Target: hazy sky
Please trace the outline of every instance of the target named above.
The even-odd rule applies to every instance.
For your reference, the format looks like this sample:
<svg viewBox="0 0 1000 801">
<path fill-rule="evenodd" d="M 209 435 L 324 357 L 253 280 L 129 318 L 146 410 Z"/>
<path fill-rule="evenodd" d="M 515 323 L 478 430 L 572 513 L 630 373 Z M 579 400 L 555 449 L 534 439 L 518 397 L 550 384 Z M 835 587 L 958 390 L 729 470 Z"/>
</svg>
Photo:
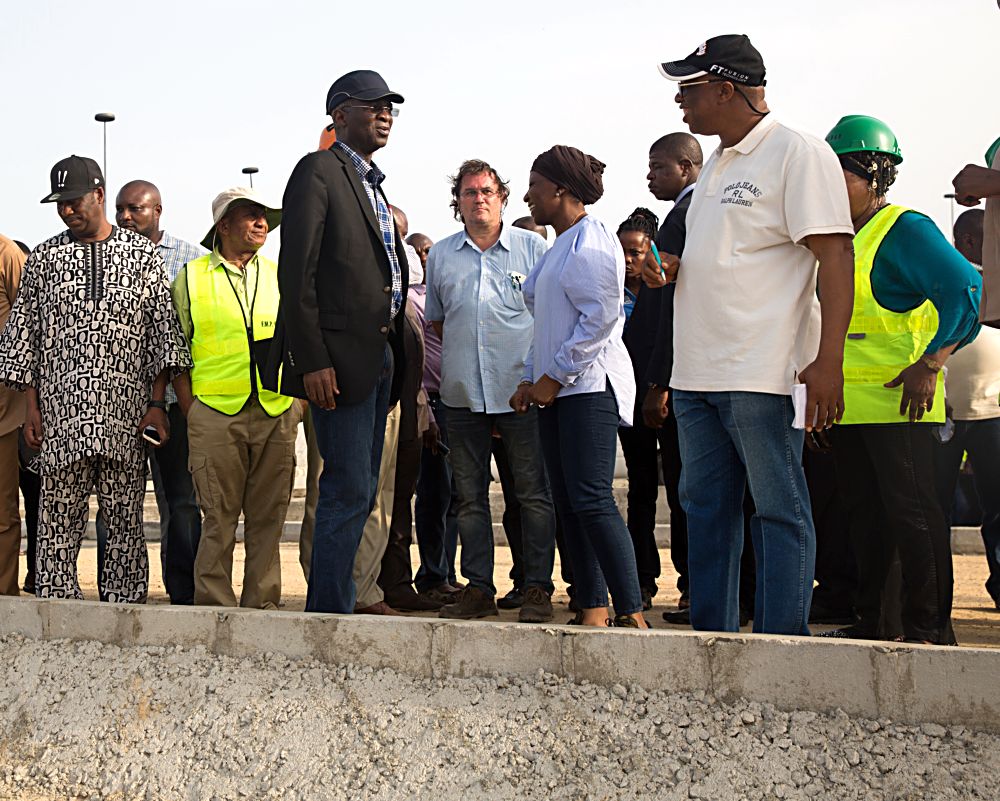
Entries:
<svg viewBox="0 0 1000 801">
<path fill-rule="evenodd" d="M 512 182 L 508 220 L 527 212 L 522 200 L 533 156 L 557 143 L 574 145 L 606 161 L 605 195 L 592 211 L 614 225 L 640 204 L 662 216 L 669 207 L 648 195 L 645 179 L 648 144 L 664 133 L 684 129 L 671 85 L 657 73 L 656 63 L 685 56 L 711 35 L 746 32 L 762 53 L 768 70 L 767 102 L 779 118 L 822 136 L 846 113 L 880 116 L 896 131 L 905 159 L 890 199 L 925 212 L 948 227 L 950 179 L 966 162 L 983 163 L 984 152 L 1000 131 L 1000 111 L 992 65 L 1000 32 L 997 0 L 901 0 L 817 2 L 706 2 L 578 0 L 574 2 L 359 2 L 353 17 L 345 4 L 206 0 L 163 3 L 6 2 L 0 68 L 4 107 L 0 232 L 33 244 L 63 229 L 53 204 L 40 205 L 54 161 L 72 153 L 101 159 L 102 133 L 95 112 L 116 113 L 108 129 L 109 211 L 117 188 L 126 180 L 144 178 L 159 184 L 164 198 L 163 228 L 196 242 L 210 226 L 210 201 L 221 189 L 245 183 L 241 167 L 258 166 L 254 185 L 277 204 L 294 163 L 318 143 L 328 85 L 341 74 L 356 68 L 376 68 L 406 100 L 386 148 L 376 155 L 388 197 L 409 214 L 411 232 L 422 231 L 436 239 L 458 230 L 450 212 L 447 176 L 467 157 L 485 158 Z M 266 249 L 276 254 L 277 235 Z"/>
</svg>

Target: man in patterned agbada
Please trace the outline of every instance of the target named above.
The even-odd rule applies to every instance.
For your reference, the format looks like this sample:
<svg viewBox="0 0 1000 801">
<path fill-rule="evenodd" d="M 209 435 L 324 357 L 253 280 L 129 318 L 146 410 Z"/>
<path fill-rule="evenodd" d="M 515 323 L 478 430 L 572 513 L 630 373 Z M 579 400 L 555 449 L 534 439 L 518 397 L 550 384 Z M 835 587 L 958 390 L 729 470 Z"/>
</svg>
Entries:
<svg viewBox="0 0 1000 801">
<path fill-rule="evenodd" d="M 134 232 L 113 226 L 106 219 L 104 177 L 95 160 L 70 155 L 51 170 L 51 191 L 41 202 L 54 202 L 67 229 L 37 246 L 25 264 L 21 287 L 7 324 L 0 335 L 0 382 L 25 391 L 27 404 L 24 432 L 26 444 L 40 452 L 37 461 L 42 480 L 36 564 L 36 593 L 39 597 L 82 598 L 75 566 L 87 523 L 89 495 L 94 491 L 109 532 L 101 579 L 101 601 L 143 603 L 148 591 L 148 558 L 143 534 L 142 511 L 146 480 L 144 429 L 157 432 L 151 439 L 164 442 L 170 437 L 163 396 L 168 379 L 192 365 L 172 306 L 164 266 L 153 242 Z"/>
</svg>

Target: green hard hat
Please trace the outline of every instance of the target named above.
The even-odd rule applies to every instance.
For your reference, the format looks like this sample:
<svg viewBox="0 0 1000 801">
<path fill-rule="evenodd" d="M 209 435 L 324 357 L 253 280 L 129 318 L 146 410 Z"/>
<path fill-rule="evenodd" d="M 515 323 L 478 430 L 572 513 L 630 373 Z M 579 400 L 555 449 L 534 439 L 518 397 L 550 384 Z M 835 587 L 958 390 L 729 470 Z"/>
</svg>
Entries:
<svg viewBox="0 0 1000 801">
<path fill-rule="evenodd" d="M 998 150 L 1000 150 L 1000 138 L 997 138 L 989 148 L 986 153 L 986 167 L 992 167 L 993 162 Z"/>
<path fill-rule="evenodd" d="M 879 119 L 863 115 L 849 115 L 842 118 L 826 136 L 826 140 L 837 155 L 858 152 L 874 152 L 886 154 L 898 165 L 903 159 L 896 137 L 889 127 Z"/>
</svg>

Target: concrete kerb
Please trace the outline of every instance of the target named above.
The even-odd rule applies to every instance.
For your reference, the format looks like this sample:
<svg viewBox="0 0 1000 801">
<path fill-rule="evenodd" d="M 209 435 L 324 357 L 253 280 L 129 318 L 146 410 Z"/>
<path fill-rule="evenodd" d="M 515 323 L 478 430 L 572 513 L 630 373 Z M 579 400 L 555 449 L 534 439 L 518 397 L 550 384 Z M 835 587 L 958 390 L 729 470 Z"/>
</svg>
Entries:
<svg viewBox="0 0 1000 801">
<path fill-rule="evenodd" d="M 745 699 L 770 703 L 781 709 L 826 712 L 839 708 L 853 715 L 912 723 L 931 722 L 1000 732 L 1000 652 L 984 649 L 884 644 L 759 635 L 583 630 L 577 627 L 314 614 L 197 607 L 125 606 L 76 601 L 0 598 L 0 636 L 16 634 L 32 639 L 92 640 L 120 646 L 202 646 L 216 654 L 238 657 L 277 653 L 289 658 L 392 669 L 404 674 L 426 678 L 506 676 L 531 679 L 540 670 L 578 682 L 585 680 L 603 686 L 636 684 L 648 690 L 707 693 L 727 702 Z"/>
</svg>

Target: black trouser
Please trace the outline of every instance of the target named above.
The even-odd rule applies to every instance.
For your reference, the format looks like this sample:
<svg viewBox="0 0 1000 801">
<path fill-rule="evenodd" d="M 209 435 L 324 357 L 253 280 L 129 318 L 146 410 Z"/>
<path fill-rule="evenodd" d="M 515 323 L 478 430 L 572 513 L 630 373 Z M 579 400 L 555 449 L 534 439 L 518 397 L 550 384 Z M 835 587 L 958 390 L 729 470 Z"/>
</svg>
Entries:
<svg viewBox="0 0 1000 801">
<path fill-rule="evenodd" d="M 35 585 L 37 532 L 41 484 L 41 479 L 38 474 L 27 470 L 23 467 L 19 467 L 19 487 L 24 500 L 25 516 L 25 525 L 27 537 L 26 554 L 26 572 L 24 585 L 30 588 Z"/>
<path fill-rule="evenodd" d="M 514 490 L 514 479 L 502 438 L 494 437 L 492 441 L 492 454 L 496 463 L 504 501 L 504 509 L 502 523 L 511 552 L 512 566 L 509 575 L 515 589 L 524 589 L 524 573 L 521 516 L 521 509 Z M 567 588 L 567 594 L 572 600 L 573 594 L 573 571 L 565 545 L 562 526 L 556 509 L 555 516 L 555 541 L 560 560 L 560 575 Z"/>
<path fill-rule="evenodd" d="M 413 524 L 412 504 L 420 469 L 423 446 L 422 435 L 411 439 L 402 439 L 398 441 L 392 513 L 386 549 L 382 558 L 380 572 L 377 582 L 388 598 L 413 591 L 413 578 L 410 554 Z"/>
<path fill-rule="evenodd" d="M 856 605 L 862 629 L 873 636 L 889 636 L 881 622 L 885 608 L 893 604 L 885 588 L 893 558 L 897 552 L 902 574 L 901 625 L 905 638 L 947 644 L 956 642 L 951 622 L 953 579 L 949 528 L 937 498 L 934 473 L 934 425 L 901 423 L 897 424 L 835 426 L 832 433 L 838 483 L 848 516 L 851 540 L 858 566 L 858 589 Z"/>
<path fill-rule="evenodd" d="M 659 493 L 659 471 L 657 465 L 657 445 L 659 448 L 663 478 L 670 515 L 670 538 L 671 560 L 678 575 L 677 587 L 683 595 L 688 588 L 687 543 L 687 521 L 679 497 L 679 485 L 681 462 L 676 422 L 671 409 L 661 429 L 648 428 L 642 421 L 641 406 L 637 404 L 634 414 L 634 424 L 632 428 L 619 427 L 619 438 L 628 473 L 627 524 L 633 542 L 641 588 L 655 595 L 657 579 L 662 571 L 655 539 L 656 506 Z"/>
<path fill-rule="evenodd" d="M 817 584 L 813 591 L 813 608 L 820 607 L 832 613 L 849 615 L 852 611 L 857 584 L 857 570 L 850 542 L 847 512 L 837 486 L 837 475 L 833 453 L 812 451 L 806 448 L 803 454 L 803 465 L 809 492 L 817 542 L 815 577 Z"/>
</svg>

